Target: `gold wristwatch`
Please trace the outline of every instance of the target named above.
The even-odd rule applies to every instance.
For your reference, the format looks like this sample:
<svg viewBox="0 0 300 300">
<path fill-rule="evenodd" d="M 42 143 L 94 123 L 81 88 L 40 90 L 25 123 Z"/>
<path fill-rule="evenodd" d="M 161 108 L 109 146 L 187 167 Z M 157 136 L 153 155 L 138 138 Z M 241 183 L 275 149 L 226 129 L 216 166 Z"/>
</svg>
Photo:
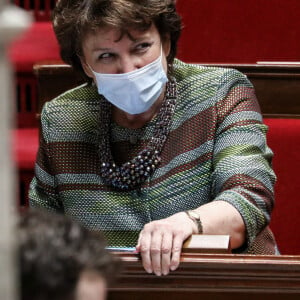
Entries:
<svg viewBox="0 0 300 300">
<path fill-rule="evenodd" d="M 193 210 L 187 210 L 189 211 L 185 211 L 185 212 L 188 216 L 197 226 L 198 230 L 198 234 L 202 234 L 203 232 L 203 228 L 201 220 L 199 213 Z"/>
</svg>

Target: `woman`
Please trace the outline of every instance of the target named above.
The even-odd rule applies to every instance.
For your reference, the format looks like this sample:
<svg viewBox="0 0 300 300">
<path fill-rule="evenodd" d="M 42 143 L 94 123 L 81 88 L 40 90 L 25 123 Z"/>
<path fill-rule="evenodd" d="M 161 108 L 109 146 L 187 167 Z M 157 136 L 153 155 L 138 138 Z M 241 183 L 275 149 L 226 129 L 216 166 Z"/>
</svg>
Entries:
<svg viewBox="0 0 300 300">
<path fill-rule="evenodd" d="M 42 114 L 42 136 L 36 166 L 36 175 L 31 184 L 30 195 L 31 205 L 63 212 L 93 229 L 103 230 L 110 246 L 136 246 L 141 254 L 145 271 L 159 275 L 165 275 L 178 267 L 182 242 L 192 234 L 230 234 L 232 246 L 236 252 L 274 254 L 277 250 L 272 234 L 267 228 L 273 206 L 273 188 L 275 177 L 270 165 L 272 154 L 265 141 L 266 126 L 262 124 L 262 119 L 253 88 L 245 76 L 235 70 L 192 66 L 175 59 L 177 43 L 181 28 L 181 23 L 173 0 L 106 0 L 74 1 L 60 0 L 54 12 L 54 29 L 60 45 L 62 58 L 85 75 L 89 83 L 67 92 L 45 105 Z"/>
</svg>

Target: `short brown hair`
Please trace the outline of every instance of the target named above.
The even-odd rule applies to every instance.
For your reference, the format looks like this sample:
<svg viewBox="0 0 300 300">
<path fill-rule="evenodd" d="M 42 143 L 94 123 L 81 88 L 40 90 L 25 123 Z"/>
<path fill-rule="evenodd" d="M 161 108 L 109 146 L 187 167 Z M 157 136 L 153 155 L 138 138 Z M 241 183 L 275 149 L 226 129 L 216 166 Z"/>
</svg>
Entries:
<svg viewBox="0 0 300 300">
<path fill-rule="evenodd" d="M 98 28 L 104 26 L 110 26 L 119 30 L 123 33 L 131 29 L 147 30 L 153 23 L 156 27 L 162 40 L 170 37 L 171 46 L 170 53 L 167 58 L 168 64 L 172 64 L 177 52 L 177 44 L 181 31 L 181 19 L 177 13 L 174 0 L 79 0 L 59 0 L 53 12 L 53 25 L 56 36 L 60 46 L 61 58 L 67 63 L 73 66 L 75 70 L 79 71 L 85 76 L 79 57 L 82 56 L 82 42 L 86 33 L 93 32 Z"/>
<path fill-rule="evenodd" d="M 21 215 L 18 225 L 17 238 L 19 249 L 20 276 L 22 300 L 64 300 L 75 299 L 74 295 L 77 283 L 82 272 L 87 271 L 93 271 L 101 276 L 108 282 L 114 279 L 119 270 L 120 263 L 116 256 L 111 255 L 105 248 L 106 244 L 105 240 L 100 232 L 90 231 L 77 222 L 64 215 L 49 212 L 45 210 L 37 209 L 32 208 Z"/>
</svg>

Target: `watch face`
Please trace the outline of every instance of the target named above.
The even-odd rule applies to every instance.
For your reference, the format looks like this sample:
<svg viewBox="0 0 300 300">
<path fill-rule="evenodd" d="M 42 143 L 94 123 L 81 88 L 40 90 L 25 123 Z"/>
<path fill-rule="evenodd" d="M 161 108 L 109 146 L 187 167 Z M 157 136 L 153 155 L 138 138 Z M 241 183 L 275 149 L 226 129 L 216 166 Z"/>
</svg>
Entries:
<svg viewBox="0 0 300 300">
<path fill-rule="evenodd" d="M 192 211 L 189 211 L 190 216 L 197 220 L 200 220 L 200 218 L 199 214 L 194 211 L 190 210 Z"/>
</svg>

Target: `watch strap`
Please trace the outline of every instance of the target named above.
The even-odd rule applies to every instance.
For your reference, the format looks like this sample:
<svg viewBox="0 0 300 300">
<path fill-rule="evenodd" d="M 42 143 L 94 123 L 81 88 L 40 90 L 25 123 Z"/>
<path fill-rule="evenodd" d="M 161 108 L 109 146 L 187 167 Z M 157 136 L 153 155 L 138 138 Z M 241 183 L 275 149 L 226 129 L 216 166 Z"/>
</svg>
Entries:
<svg viewBox="0 0 300 300">
<path fill-rule="evenodd" d="M 197 225 L 198 233 L 198 234 L 202 234 L 203 232 L 203 228 L 201 220 L 199 213 L 193 210 L 189 210 L 185 211 L 185 212 L 192 221 Z"/>
</svg>

